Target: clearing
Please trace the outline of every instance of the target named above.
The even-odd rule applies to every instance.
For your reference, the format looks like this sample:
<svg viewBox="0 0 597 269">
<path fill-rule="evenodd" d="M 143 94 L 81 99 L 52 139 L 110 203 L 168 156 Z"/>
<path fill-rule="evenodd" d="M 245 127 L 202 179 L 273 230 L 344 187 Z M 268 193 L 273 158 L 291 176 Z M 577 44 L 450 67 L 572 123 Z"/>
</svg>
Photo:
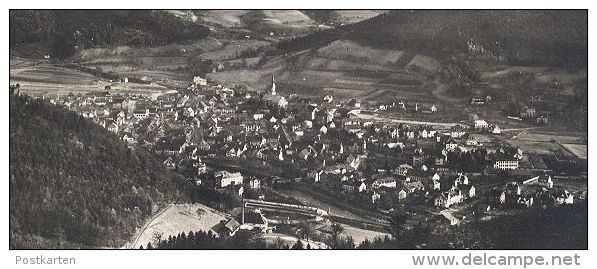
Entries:
<svg viewBox="0 0 597 269">
<path fill-rule="evenodd" d="M 140 229 L 137 232 L 132 242 L 126 247 L 136 249 L 142 245 L 144 246 L 149 242 L 153 242 L 154 234 L 161 233 L 163 238 L 167 238 L 171 235 L 173 236 L 183 232 L 187 233 L 190 231 L 208 231 L 222 220 L 225 220 L 228 216 L 223 213 L 199 203 L 193 204 L 171 204 L 167 206 L 159 212 Z"/>
</svg>

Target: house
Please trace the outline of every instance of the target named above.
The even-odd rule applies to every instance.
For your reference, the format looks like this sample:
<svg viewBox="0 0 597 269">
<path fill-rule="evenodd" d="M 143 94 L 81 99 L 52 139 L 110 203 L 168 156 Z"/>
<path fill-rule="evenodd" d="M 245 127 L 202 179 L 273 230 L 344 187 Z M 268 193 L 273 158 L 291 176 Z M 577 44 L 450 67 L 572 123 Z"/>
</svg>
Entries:
<svg viewBox="0 0 597 269">
<path fill-rule="evenodd" d="M 408 195 L 408 191 L 403 188 L 398 192 L 398 199 L 401 200 L 406 199 L 407 195 Z"/>
<path fill-rule="evenodd" d="M 350 182 L 346 182 L 342 185 L 342 189 L 347 192 L 360 192 L 358 193 L 365 191 L 367 188 L 366 184 L 364 182 L 360 181 L 354 181 Z"/>
<path fill-rule="evenodd" d="M 408 194 L 411 194 L 417 191 L 423 190 L 425 189 L 423 183 L 422 185 L 421 181 L 416 181 L 408 180 L 408 179 L 402 183 L 402 189 L 406 191 L 407 191 Z"/>
<path fill-rule="evenodd" d="M 197 76 L 196 75 L 193 79 L 193 84 L 194 82 L 195 86 L 203 86 L 207 85 L 207 80 L 204 78 Z"/>
<path fill-rule="evenodd" d="M 350 154 L 347 158 L 346 160 L 346 164 L 352 168 L 354 169 L 358 169 L 362 162 L 362 158 L 361 155 L 354 155 Z"/>
<path fill-rule="evenodd" d="M 455 138 L 459 138 L 465 135 L 466 134 L 465 130 L 466 132 L 465 128 L 460 125 L 456 125 L 452 127 L 451 126 L 450 133 L 451 137 Z"/>
<path fill-rule="evenodd" d="M 176 169 L 176 164 L 171 157 L 169 157 L 165 160 L 164 160 L 163 164 L 165 165 L 167 169 L 172 170 Z"/>
<path fill-rule="evenodd" d="M 422 165 L 425 161 L 426 157 L 422 149 L 416 149 L 412 157 L 412 160 L 413 166 L 418 166 Z"/>
<path fill-rule="evenodd" d="M 377 189 L 381 187 L 396 188 L 397 186 L 397 182 L 395 178 L 391 177 L 383 177 L 385 178 L 380 178 L 376 180 L 372 183 L 373 188 Z"/>
<path fill-rule="evenodd" d="M 267 219 L 262 215 L 260 211 L 248 211 L 242 215 L 242 224 L 240 228 L 242 229 L 249 230 L 259 230 L 262 232 L 266 233 L 269 229 L 269 223 Z"/>
<path fill-rule="evenodd" d="M 261 180 L 257 178 L 251 177 L 245 181 L 245 184 L 249 186 L 250 189 L 256 189 L 256 190 L 260 189 L 261 185 Z"/>
<path fill-rule="evenodd" d="M 458 145 L 456 141 L 452 138 L 451 138 L 446 142 L 445 146 L 445 150 L 450 151 L 454 151 L 457 147 Z"/>
<path fill-rule="evenodd" d="M 448 161 L 447 156 L 447 154 L 440 154 L 434 158 L 434 164 L 437 166 L 442 166 L 446 165 Z"/>
<path fill-rule="evenodd" d="M 329 129 L 325 126 L 322 126 L 320 129 L 320 133 L 325 134 L 327 134 L 328 130 Z"/>
<path fill-rule="evenodd" d="M 435 198 L 434 201 L 434 205 L 438 207 L 441 207 L 448 208 L 453 205 L 462 202 L 464 198 L 459 190 L 453 189 L 452 190 L 439 193 Z"/>
<path fill-rule="evenodd" d="M 146 118 L 149 117 L 149 108 L 137 108 L 133 111 L 133 115 L 136 119 L 141 120 Z"/>
<path fill-rule="evenodd" d="M 184 137 L 179 137 L 173 138 L 167 137 L 163 137 L 159 139 L 159 141 L 155 144 L 154 148 L 154 152 L 158 154 L 172 155 L 176 155 L 181 154 L 184 150 L 186 148 L 187 144 Z"/>
<path fill-rule="evenodd" d="M 136 142 L 135 138 L 129 133 L 124 133 L 122 137 L 121 138 L 121 139 L 129 144 L 135 144 Z"/>
<path fill-rule="evenodd" d="M 239 185 L 243 183 L 243 177 L 240 172 L 231 173 L 231 172 L 226 171 L 222 170 L 224 171 L 219 171 L 215 173 L 214 174 L 214 178 L 215 176 L 217 186 L 222 188 L 231 185 Z"/>
<path fill-rule="evenodd" d="M 528 118 L 535 117 L 536 113 L 536 110 L 533 108 L 526 106 L 522 108 L 520 112 L 520 118 Z"/>
<path fill-rule="evenodd" d="M 321 175 L 323 174 L 323 170 L 314 170 L 308 173 L 308 177 L 314 180 L 314 182 L 319 182 L 321 179 Z"/>
<path fill-rule="evenodd" d="M 394 174 L 399 175 L 406 175 L 409 171 L 413 169 L 413 166 L 412 166 L 408 164 L 401 164 L 394 170 Z"/>
<path fill-rule="evenodd" d="M 207 173 L 207 167 L 205 163 L 201 162 L 200 162 L 196 164 L 197 168 L 197 175 L 201 175 Z"/>
<path fill-rule="evenodd" d="M 573 204 L 574 197 L 575 196 L 566 190 L 562 190 L 558 192 L 557 191 L 555 198 L 555 203 L 560 205 L 565 204 Z"/>
<path fill-rule="evenodd" d="M 549 120 L 547 116 L 539 116 L 536 120 L 537 123 L 540 124 L 545 124 L 545 125 L 549 123 Z"/>
<path fill-rule="evenodd" d="M 474 128 L 477 130 L 484 130 L 488 128 L 489 126 L 487 122 L 485 120 L 479 119 L 474 121 Z"/>
<path fill-rule="evenodd" d="M 107 130 L 112 132 L 114 133 L 118 133 L 119 128 L 117 124 L 116 123 L 112 121 L 112 122 L 108 124 L 106 128 L 107 128 Z"/>
<path fill-rule="evenodd" d="M 234 236 L 234 235 L 239 229 L 241 225 L 236 220 L 232 219 L 228 220 L 223 220 L 218 224 L 214 226 L 211 230 L 216 234 L 221 237 L 225 237 Z"/>
<path fill-rule="evenodd" d="M 467 184 L 467 185 L 462 184 L 458 186 L 460 188 L 465 199 L 475 197 L 476 193 L 476 190 L 474 186 L 470 185 Z"/>
<path fill-rule="evenodd" d="M 373 204 L 375 204 L 380 198 L 381 200 L 381 195 L 379 193 L 375 192 L 371 195 L 371 198 Z"/>
<path fill-rule="evenodd" d="M 498 125 L 494 125 L 492 131 L 490 131 L 494 134 L 501 134 L 501 130 Z"/>
<path fill-rule="evenodd" d="M 459 221 L 457 218 L 453 216 L 451 212 L 446 211 L 442 211 L 441 214 L 447 221 L 450 225 L 456 225 L 460 222 Z"/>
<path fill-rule="evenodd" d="M 545 174 L 541 174 L 541 175 L 534 177 L 531 178 L 524 181 L 523 180 L 523 184 L 532 184 L 542 186 L 549 188 L 553 188 L 553 181 L 550 175 Z"/>
<path fill-rule="evenodd" d="M 471 105 L 481 105 L 485 104 L 486 100 L 485 98 L 477 97 L 472 97 L 471 100 Z"/>
<path fill-rule="evenodd" d="M 343 119 L 342 122 L 342 127 L 349 132 L 354 133 L 361 131 L 361 120 L 358 116 L 353 113 L 349 113 L 347 117 L 348 118 Z"/>
</svg>

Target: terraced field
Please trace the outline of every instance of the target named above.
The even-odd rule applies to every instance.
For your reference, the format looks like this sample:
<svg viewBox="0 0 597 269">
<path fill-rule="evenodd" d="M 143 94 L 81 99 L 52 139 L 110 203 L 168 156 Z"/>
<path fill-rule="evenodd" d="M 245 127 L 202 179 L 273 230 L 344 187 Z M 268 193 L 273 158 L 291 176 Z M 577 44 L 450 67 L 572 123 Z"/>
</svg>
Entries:
<svg viewBox="0 0 597 269">
<path fill-rule="evenodd" d="M 65 95 L 69 93 L 86 93 L 92 91 L 103 90 L 106 86 L 110 86 L 114 92 L 143 93 L 152 96 L 156 96 L 166 89 L 166 87 L 155 84 L 123 83 L 113 82 L 103 79 L 98 78 L 93 75 L 80 71 L 68 68 L 60 67 L 47 63 L 38 64 L 21 61 L 12 66 L 10 70 L 10 84 L 20 84 L 22 91 L 35 96 L 43 94 L 56 94 Z"/>
</svg>

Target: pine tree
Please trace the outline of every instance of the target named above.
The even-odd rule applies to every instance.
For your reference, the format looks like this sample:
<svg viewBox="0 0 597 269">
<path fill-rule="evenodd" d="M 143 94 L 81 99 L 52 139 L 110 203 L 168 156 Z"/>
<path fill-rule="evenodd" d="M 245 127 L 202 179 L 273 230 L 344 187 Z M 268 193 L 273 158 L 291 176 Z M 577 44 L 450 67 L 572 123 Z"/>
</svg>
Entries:
<svg viewBox="0 0 597 269">
<path fill-rule="evenodd" d="M 303 244 L 301 240 L 299 239 L 291 248 L 291 249 L 296 250 L 302 250 L 303 248 Z"/>
</svg>

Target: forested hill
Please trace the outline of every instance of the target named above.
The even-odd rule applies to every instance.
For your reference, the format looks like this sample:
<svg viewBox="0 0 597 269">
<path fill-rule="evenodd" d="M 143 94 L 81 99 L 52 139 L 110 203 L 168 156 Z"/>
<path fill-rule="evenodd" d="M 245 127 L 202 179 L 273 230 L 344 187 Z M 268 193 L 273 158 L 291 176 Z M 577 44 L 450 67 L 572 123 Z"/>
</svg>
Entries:
<svg viewBox="0 0 597 269">
<path fill-rule="evenodd" d="M 9 40 L 11 50 L 29 54 L 32 50 L 29 45 L 35 45 L 39 47 L 47 47 L 52 57 L 67 58 L 73 54 L 76 46 L 80 48 L 99 47 L 114 45 L 149 46 L 202 38 L 206 37 L 210 32 L 208 28 L 198 24 L 180 18 L 161 10 L 154 11 L 150 10 L 11 10 L 9 14 L 10 32 Z"/>
<path fill-rule="evenodd" d="M 323 46 L 337 40 L 351 40 L 367 46 L 384 49 L 407 50 L 428 55 L 452 57 L 461 53 L 478 54 L 475 56 L 502 56 L 507 64 L 522 65 L 546 65 L 560 67 L 581 67 L 586 68 L 588 51 L 587 32 L 588 23 L 587 12 L 582 10 L 398 10 L 354 24 L 318 32 L 279 43 L 279 48 L 286 51 L 295 51 Z"/>
<path fill-rule="evenodd" d="M 168 170 L 147 151 L 130 147 L 106 130 L 74 113 L 41 100 L 24 97 L 11 96 L 9 120 L 10 146 L 9 152 L 10 224 L 10 248 L 63 248 L 120 247 L 133 235 L 135 230 L 161 204 L 172 201 L 186 201 L 188 184 L 184 179 Z"/>
</svg>

